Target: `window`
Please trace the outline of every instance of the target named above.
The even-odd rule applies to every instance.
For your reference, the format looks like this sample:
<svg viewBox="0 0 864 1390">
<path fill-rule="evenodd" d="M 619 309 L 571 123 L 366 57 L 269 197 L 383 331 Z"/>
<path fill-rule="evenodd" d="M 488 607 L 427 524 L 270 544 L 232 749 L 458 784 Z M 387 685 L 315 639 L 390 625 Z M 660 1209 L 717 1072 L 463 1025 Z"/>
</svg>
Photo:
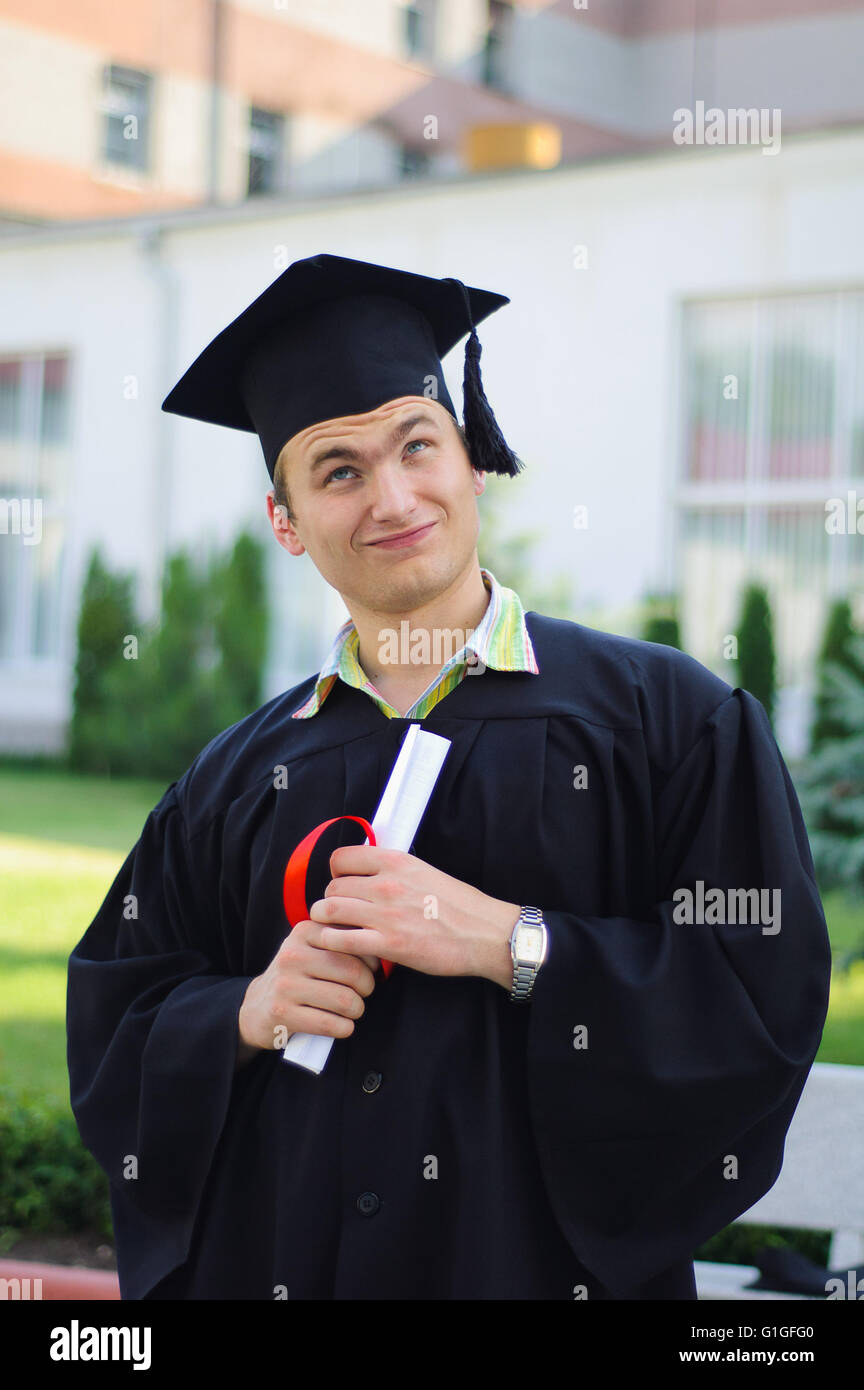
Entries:
<svg viewBox="0 0 864 1390">
<path fill-rule="evenodd" d="M 67 494 L 70 459 L 69 436 L 68 357 L 54 354 L 0 359 L 0 660 L 58 657 L 60 653 L 61 570 L 65 529 L 64 502 Z"/>
<path fill-rule="evenodd" d="M 104 68 L 102 109 L 104 114 L 104 156 L 110 162 L 139 170 L 148 170 L 150 161 L 151 77 L 147 73 L 115 65 Z"/>
<path fill-rule="evenodd" d="M 407 56 L 418 60 L 431 59 L 434 55 L 435 6 L 432 0 L 420 0 L 415 4 L 407 4 L 403 9 L 403 34 L 404 46 Z"/>
<path fill-rule="evenodd" d="M 420 177 L 427 173 L 430 167 L 430 156 L 428 152 L 420 148 L 403 145 L 400 149 L 399 156 L 399 176 L 404 179 Z"/>
<path fill-rule="evenodd" d="M 864 290 L 688 303 L 684 310 L 683 444 L 678 493 L 678 552 L 685 644 L 703 663 L 729 677 L 729 666 L 720 659 L 723 637 L 736 629 L 742 586 L 751 579 L 765 584 L 771 598 L 780 685 L 808 687 L 831 595 L 864 595 L 864 536 L 857 533 L 854 515 L 848 534 L 834 534 L 827 524 L 829 498 L 847 503 L 849 494 L 864 500 Z"/>
<path fill-rule="evenodd" d="M 283 146 L 285 126 L 284 115 L 252 106 L 250 110 L 248 183 L 247 191 L 250 196 L 281 191 L 284 185 L 283 164 Z"/>
<path fill-rule="evenodd" d="M 506 90 L 508 85 L 507 72 L 507 44 L 509 27 L 512 17 L 511 6 L 501 0 L 488 0 L 488 17 L 487 28 L 482 55 L 481 79 L 484 84 L 500 90 Z"/>
</svg>

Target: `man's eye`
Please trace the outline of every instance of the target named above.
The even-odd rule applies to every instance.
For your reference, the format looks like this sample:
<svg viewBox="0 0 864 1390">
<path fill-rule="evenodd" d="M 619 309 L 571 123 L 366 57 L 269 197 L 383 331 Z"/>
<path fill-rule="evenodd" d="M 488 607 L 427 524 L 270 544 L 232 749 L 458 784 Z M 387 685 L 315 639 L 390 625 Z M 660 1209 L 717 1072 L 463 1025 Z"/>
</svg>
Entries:
<svg viewBox="0 0 864 1390">
<path fill-rule="evenodd" d="M 346 471 L 351 472 L 356 472 L 351 465 L 343 465 L 331 471 L 325 478 L 323 485 L 327 486 L 334 477 L 338 474 Z M 411 440 L 406 446 L 406 450 L 412 449 L 414 445 L 422 445 L 429 448 L 429 441 L 423 440 Z"/>
<path fill-rule="evenodd" d="M 325 486 L 339 473 L 346 471 L 354 471 L 350 465 L 343 465 L 331 471 L 327 476 L 324 481 Z"/>
</svg>

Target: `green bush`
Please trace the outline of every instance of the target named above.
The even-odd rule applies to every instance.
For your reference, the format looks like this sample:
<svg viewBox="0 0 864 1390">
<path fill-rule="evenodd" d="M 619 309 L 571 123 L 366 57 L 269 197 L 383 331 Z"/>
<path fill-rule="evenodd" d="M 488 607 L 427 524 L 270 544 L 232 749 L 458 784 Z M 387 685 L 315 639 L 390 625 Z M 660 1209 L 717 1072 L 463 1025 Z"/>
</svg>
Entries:
<svg viewBox="0 0 864 1390">
<path fill-rule="evenodd" d="M 864 897 L 864 637 L 856 637 L 849 643 L 849 664 L 826 663 L 823 673 L 827 714 L 840 736 L 821 743 L 798 772 L 797 783 L 819 882 L 823 890 L 841 888 L 858 902 Z"/>
<path fill-rule="evenodd" d="M 106 740 L 106 725 L 117 705 L 130 699 L 134 685 L 128 663 L 123 656 L 124 638 L 137 633 L 137 621 L 134 610 L 131 575 L 111 575 L 97 549 L 92 553 L 83 588 L 77 631 L 77 653 L 72 717 L 69 732 L 68 758 L 73 768 L 101 773 L 112 772 L 111 739 Z"/>
<path fill-rule="evenodd" d="M 211 596 L 208 572 L 199 573 L 186 553 L 180 551 L 167 559 L 163 581 L 160 624 L 146 635 L 139 654 L 140 706 L 137 737 L 133 731 L 128 754 L 133 761 L 123 770 L 149 777 L 177 777 L 218 729 L 215 714 L 215 698 L 212 675 L 211 630 Z"/>
<path fill-rule="evenodd" d="M 214 603 L 213 628 L 218 661 L 214 681 L 217 694 L 216 717 L 220 728 L 229 726 L 260 705 L 262 698 L 262 675 L 267 646 L 267 620 L 263 553 L 260 546 L 246 534 L 238 537 L 229 556 L 214 566 L 212 583 Z"/>
<path fill-rule="evenodd" d="M 79 623 L 79 664 L 88 677 L 77 682 L 69 748 L 70 761 L 76 770 L 176 780 L 210 738 L 260 705 L 267 636 L 266 594 L 262 546 L 250 537 L 242 534 L 227 555 L 217 555 L 200 567 L 182 550 L 167 558 L 163 577 L 159 621 L 143 628 L 133 612 L 127 581 L 111 577 L 95 556 L 85 584 Z M 137 651 L 122 640 L 131 633 L 137 637 Z"/>
<path fill-rule="evenodd" d="M 649 594 L 644 601 L 644 613 L 641 632 L 642 640 L 669 646 L 681 650 L 680 628 L 677 610 L 677 601 L 674 595 L 665 595 Z"/>
<path fill-rule="evenodd" d="M 31 1233 L 74 1234 L 90 1229 L 112 1237 L 108 1179 L 82 1144 L 72 1114 L 60 1103 L 40 1094 L 4 1086 L 0 1090 L 0 1227 Z"/>
<path fill-rule="evenodd" d="M 741 614 L 737 635 L 738 646 L 737 667 L 738 685 L 760 700 L 769 718 L 773 722 L 776 689 L 775 660 L 772 616 L 767 592 L 760 584 L 750 584 L 743 594 Z"/>
<path fill-rule="evenodd" d="M 695 1253 L 694 1259 L 723 1263 L 756 1265 L 759 1251 L 765 1248 L 788 1248 L 796 1251 L 823 1267 L 827 1267 L 831 1237 L 830 1233 L 734 1223 L 718 1233 L 702 1245 Z"/>
<path fill-rule="evenodd" d="M 853 655 L 853 646 L 856 634 L 853 623 L 851 606 L 847 599 L 838 599 L 831 604 L 818 660 L 814 716 L 810 738 L 810 752 L 815 753 L 824 743 L 847 736 L 848 730 L 843 722 L 832 711 L 833 695 L 828 666 L 841 666 L 853 672 L 863 674 Z"/>
</svg>

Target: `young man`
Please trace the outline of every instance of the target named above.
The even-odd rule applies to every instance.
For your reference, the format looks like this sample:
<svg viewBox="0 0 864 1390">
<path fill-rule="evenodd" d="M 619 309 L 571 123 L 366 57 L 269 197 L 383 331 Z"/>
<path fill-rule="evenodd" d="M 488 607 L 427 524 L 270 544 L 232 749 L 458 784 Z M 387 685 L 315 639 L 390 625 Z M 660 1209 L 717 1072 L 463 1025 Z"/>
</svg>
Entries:
<svg viewBox="0 0 864 1390">
<path fill-rule="evenodd" d="M 267 503 L 276 539 L 294 556 L 306 551 L 351 613 L 321 671 L 217 737 L 160 801 L 70 964 L 68 1027 L 72 1103 L 83 1138 L 110 1177 L 121 1286 L 124 1298 L 369 1299 L 694 1299 L 692 1251 L 755 1202 L 778 1177 L 785 1134 L 822 1036 L 831 956 L 798 802 L 761 705 L 679 652 L 523 611 L 519 598 L 479 565 L 477 500 L 487 471 L 519 472 L 481 390 L 475 323 L 507 301 L 500 296 L 339 257 L 298 261 L 202 353 L 164 403 L 167 410 L 259 433 L 275 491 Z M 281 883 L 288 855 L 323 820 L 373 816 L 405 732 L 416 721 L 452 743 L 410 854 L 357 844 L 344 820 L 310 869 L 309 916 L 286 935 Z M 283 1060 L 284 1038 L 300 1031 L 336 1039 L 320 1075 Z M 463 434 L 439 362 L 467 331 Z M 462 634 L 442 663 L 435 637 Z"/>
</svg>

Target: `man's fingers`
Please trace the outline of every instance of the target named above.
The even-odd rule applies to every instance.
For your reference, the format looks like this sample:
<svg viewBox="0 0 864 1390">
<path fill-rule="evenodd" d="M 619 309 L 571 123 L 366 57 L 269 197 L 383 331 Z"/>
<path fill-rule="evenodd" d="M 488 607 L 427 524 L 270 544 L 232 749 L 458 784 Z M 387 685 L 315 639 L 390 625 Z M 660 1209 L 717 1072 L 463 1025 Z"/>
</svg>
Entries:
<svg viewBox="0 0 864 1390">
<path fill-rule="evenodd" d="M 340 1038 L 348 1037 L 354 1031 L 355 1020 L 311 1007 L 303 1007 L 298 1010 L 296 1032 Z"/>
<path fill-rule="evenodd" d="M 356 1019 L 362 1016 L 365 1009 L 365 1001 L 361 993 L 346 984 L 317 980 L 308 981 L 298 1000 L 298 1006 L 318 1009 L 345 1018 Z"/>
<path fill-rule="evenodd" d="M 371 994 L 375 984 L 374 973 L 379 963 L 376 957 L 359 955 L 326 948 L 321 944 L 321 936 L 325 926 L 310 920 L 303 923 L 302 944 L 310 953 L 302 972 L 310 978 L 349 984 L 363 995 Z"/>
</svg>

